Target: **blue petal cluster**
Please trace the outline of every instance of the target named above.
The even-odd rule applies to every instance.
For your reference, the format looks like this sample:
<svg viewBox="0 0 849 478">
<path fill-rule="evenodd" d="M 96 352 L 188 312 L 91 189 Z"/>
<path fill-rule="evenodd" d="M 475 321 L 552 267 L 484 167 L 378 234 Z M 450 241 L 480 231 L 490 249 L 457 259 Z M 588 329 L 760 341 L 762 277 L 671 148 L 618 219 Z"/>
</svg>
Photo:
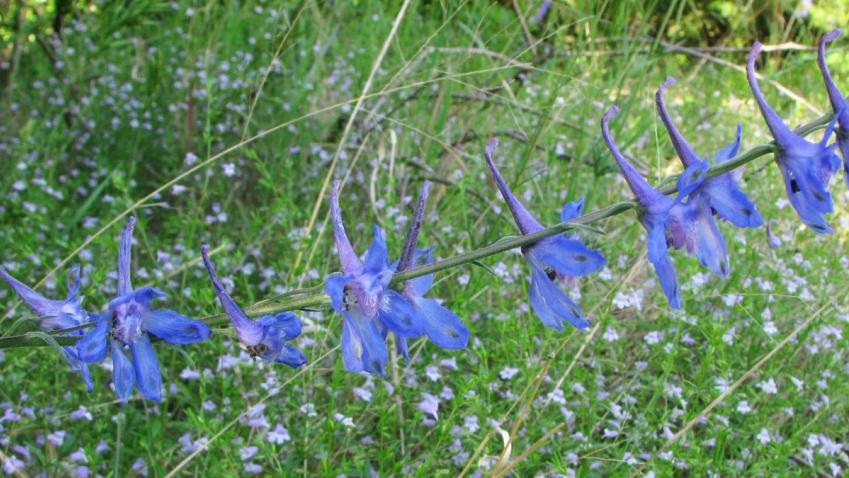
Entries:
<svg viewBox="0 0 849 478">
<path fill-rule="evenodd" d="M 385 339 L 389 330 L 401 337 L 413 337 L 417 331 L 413 321 L 415 313 L 407 300 L 399 293 L 388 287 L 394 273 L 390 266 L 386 244 L 379 228 L 374 227 L 374 239 L 362 261 L 355 252 L 346 234 L 339 204 L 340 181 L 335 181 L 330 198 L 335 241 L 343 273 L 329 276 L 326 280 L 326 290 L 335 311 L 343 315 L 343 321 L 341 345 L 344 365 L 348 371 L 373 373 L 383 375 L 388 357 Z"/>
<path fill-rule="evenodd" d="M 759 227 L 763 224 L 763 220 L 757 208 L 747 195 L 741 191 L 737 183 L 742 170 L 731 171 L 706 180 L 691 194 L 696 198 L 707 203 L 717 215 L 737 226 L 753 228 Z M 665 104 L 664 94 L 667 87 L 675 82 L 674 78 L 670 77 L 658 88 L 656 95 L 656 104 L 662 120 L 681 161 L 685 167 L 700 163 L 707 160 L 699 157 L 677 128 L 671 118 Z M 739 151 L 742 134 L 742 126 L 738 124 L 735 141 L 716 152 L 714 158 L 717 165 L 734 158 Z"/>
<path fill-rule="evenodd" d="M 122 233 L 118 262 L 118 296 L 109 303 L 108 311 L 97 318 L 95 326 L 76 344 L 77 352 L 81 362 L 94 363 L 102 361 L 111 347 L 113 384 L 117 395 L 123 401 L 128 401 L 135 384 L 147 400 L 161 401 L 161 375 L 156 357 L 150 339 L 150 334 L 175 344 L 185 345 L 205 340 L 210 336 L 210 329 L 202 322 L 188 318 L 172 310 L 151 308 L 152 300 L 166 296 L 162 291 L 149 286 L 133 289 L 131 283 L 131 259 L 132 235 L 136 218 L 130 217 Z"/>
<path fill-rule="evenodd" d="M 343 321 L 341 345 L 344 364 L 347 370 L 383 375 L 388 357 L 386 338 L 390 331 L 396 336 L 398 351 L 407 357 L 407 340 L 425 335 L 438 346 L 451 349 L 466 348 L 469 333 L 458 317 L 435 301 L 424 297 L 433 282 L 432 274 L 408 281 L 400 292 L 388 287 L 397 270 L 406 270 L 420 259 L 433 261 L 429 251 L 417 251 L 415 247 L 422 221 L 428 186 L 426 183 L 407 237 L 401 259 L 395 264 L 390 264 L 386 244 L 379 228 L 374 227 L 374 239 L 363 260 L 356 254 L 345 231 L 339 201 L 340 181 L 335 181 L 330 196 L 331 212 L 335 241 L 343 273 L 329 276 L 326 280 L 326 290 L 335 311 L 343 315 Z"/>
<path fill-rule="evenodd" d="M 729 267 L 725 242 L 714 219 L 710 199 L 702 190 L 708 166 L 707 161 L 700 161 L 694 158 L 692 164 L 688 165 L 678 181 L 678 195 L 674 199 L 653 188 L 631 164 L 622 155 L 609 130 L 609 120 L 619 114 L 619 107 L 613 106 L 606 112 L 601 121 L 602 135 L 620 170 L 640 206 L 639 219 L 647 232 L 648 258 L 653 265 L 670 306 L 674 308 L 682 308 L 677 276 L 668 251 L 669 247 L 684 248 L 699 259 L 701 264 L 720 276 L 727 275 Z"/>
<path fill-rule="evenodd" d="M 832 233 L 833 229 L 827 223 L 822 215 L 832 213 L 834 209 L 833 201 L 827 188 L 830 178 L 840 168 L 840 160 L 834 152 L 837 144 L 827 145 L 833 132 L 838 115 L 826 129 L 822 141 L 818 143 L 810 142 L 798 135 L 787 126 L 767 102 L 760 88 L 755 70 L 755 62 L 762 48 L 761 43 L 755 42 L 748 57 L 747 66 L 747 76 L 750 87 L 757 103 L 779 149 L 774 156 L 784 178 L 785 186 L 789 201 L 805 224 L 819 233 Z"/>
<path fill-rule="evenodd" d="M 577 238 L 558 235 L 545 238 L 522 249 L 523 254 L 531 266 L 530 293 L 530 301 L 533 310 L 545 326 L 559 330 L 564 329 L 564 320 L 579 329 L 586 329 L 591 323 L 583 316 L 581 308 L 570 299 L 558 285 L 556 281 L 567 281 L 571 278 L 584 276 L 592 273 L 604 266 L 606 260 L 599 252 L 589 249 Z M 494 162 L 494 154 L 498 144 L 497 139 L 492 138 L 485 148 L 485 159 L 496 183 L 518 227 L 523 235 L 531 234 L 545 229 L 513 194 Z M 566 222 L 581 215 L 583 207 L 583 200 L 565 205 L 561 215 L 561 221 Z"/>
<path fill-rule="evenodd" d="M 410 320 L 416 330 L 407 336 L 399 336 L 397 341 L 399 352 L 409 358 L 406 339 L 426 335 L 431 342 L 444 349 L 463 349 L 467 348 L 470 332 L 458 316 L 435 300 L 424 297 L 433 285 L 434 277 L 432 273 L 406 281 L 402 288 L 402 294 L 409 302 L 412 307 L 413 316 Z M 424 218 L 424 212 L 431 182 L 425 181 L 403 246 L 401 256 L 396 266 L 396 273 L 404 272 L 413 266 L 433 263 L 432 247 L 422 250 L 416 248 L 419 235 Z"/>
<path fill-rule="evenodd" d="M 80 287 L 80 268 L 77 264 L 69 272 L 67 285 L 68 293 L 65 300 L 52 300 L 46 298 L 9 274 L 4 268 L 0 266 L 0 275 L 31 310 L 43 319 L 40 323 L 41 328 L 48 331 L 73 328 L 81 326 L 97 319 L 97 315 L 91 315 L 82 308 L 83 298 L 79 295 Z M 79 371 L 90 393 L 93 389 L 93 382 L 86 363 L 81 361 L 75 347 L 65 346 L 63 351 L 72 371 Z M 73 336 L 79 336 L 83 334 L 83 329 L 69 333 Z"/>
</svg>

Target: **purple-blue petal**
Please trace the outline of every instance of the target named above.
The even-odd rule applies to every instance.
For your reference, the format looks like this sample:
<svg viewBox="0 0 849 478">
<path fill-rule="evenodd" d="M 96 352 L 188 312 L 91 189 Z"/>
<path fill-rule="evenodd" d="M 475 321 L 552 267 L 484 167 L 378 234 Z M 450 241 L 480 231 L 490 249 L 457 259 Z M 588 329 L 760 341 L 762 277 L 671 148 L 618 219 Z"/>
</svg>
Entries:
<svg viewBox="0 0 849 478">
<path fill-rule="evenodd" d="M 396 337 L 396 352 L 400 355 L 404 357 L 405 359 L 409 360 L 410 357 L 409 352 L 408 342 L 406 338 L 402 337 Z"/>
<path fill-rule="evenodd" d="M 131 362 L 122 351 L 122 344 L 116 340 L 112 340 L 113 382 L 117 396 L 124 402 L 129 401 L 135 381 L 135 371 Z"/>
<path fill-rule="evenodd" d="M 89 330 L 76 344 L 77 353 L 81 361 L 89 363 L 94 363 L 102 361 L 106 356 L 108 345 L 107 339 L 110 323 L 109 316 L 105 314 L 97 319 L 94 327 Z"/>
<path fill-rule="evenodd" d="M 747 78 L 754 97 L 770 130 L 778 145 L 784 148 L 787 148 L 800 139 L 783 121 L 767 102 L 760 87 L 755 70 L 755 62 L 762 49 L 762 44 L 756 41 L 753 45 L 747 59 Z"/>
<path fill-rule="evenodd" d="M 415 297 L 411 299 L 420 313 L 421 320 L 420 325 L 421 329 L 434 344 L 445 349 L 464 349 L 468 346 L 469 330 L 456 314 L 432 299 L 421 297 Z"/>
<path fill-rule="evenodd" d="M 675 83 L 675 79 L 670 76 L 661 84 L 656 93 L 655 100 L 661 119 L 667 131 L 679 157 L 686 167 L 701 161 L 699 157 L 677 128 L 671 118 L 666 107 L 664 95 L 667 87 Z"/>
<path fill-rule="evenodd" d="M 544 228 L 538 221 L 513 194 L 500 172 L 494 161 L 494 154 L 499 142 L 493 137 L 487 144 L 485 148 L 485 159 L 498 187 L 522 234 L 527 234 L 537 232 Z"/>
<path fill-rule="evenodd" d="M 409 338 L 418 337 L 422 333 L 418 325 L 421 319 L 417 310 L 405 296 L 391 289 L 386 289 L 383 294 L 378 318 L 387 328 L 397 336 Z"/>
<path fill-rule="evenodd" d="M 553 236 L 541 240 L 528 248 L 528 254 L 535 257 L 538 261 L 553 269 L 563 275 L 577 277 L 588 275 L 603 267 L 606 262 L 605 258 L 597 251 L 589 249 L 580 241 L 562 236 Z"/>
<path fill-rule="evenodd" d="M 383 375 L 385 366 L 388 359 L 388 355 L 383 335 L 377 325 L 377 321 L 364 316 L 359 310 L 354 310 L 344 313 L 342 341 L 341 345 L 344 363 L 347 370 L 354 372 L 364 372 Z"/>
<path fill-rule="evenodd" d="M 410 280 L 408 284 L 412 287 L 413 291 L 416 295 L 424 295 L 428 293 L 434 282 L 434 274 L 433 273 L 420 276 Z M 414 255 L 414 260 L 413 265 L 417 267 L 423 265 L 431 264 L 434 260 L 432 247 L 428 247 L 427 249 L 417 249 Z"/>
<path fill-rule="evenodd" d="M 93 382 L 86 363 L 82 362 L 79 357 L 77 350 L 75 346 L 67 346 L 62 348 L 66 359 L 72 372 L 76 372 L 79 371 L 89 392 L 93 391 Z"/>
<path fill-rule="evenodd" d="M 248 346 L 253 346 L 257 345 L 262 341 L 263 335 L 262 327 L 258 323 L 247 317 L 241 309 L 226 291 L 216 272 L 213 264 L 208 255 L 208 247 L 205 243 L 201 248 L 201 254 L 214 289 L 218 298 L 219 302 L 232 323 L 240 342 Z M 207 327 L 207 338 L 209 336 Z"/>
<path fill-rule="evenodd" d="M 302 322 L 293 312 L 284 312 L 271 316 L 265 316 L 259 319 L 259 322 L 264 328 L 269 327 L 274 327 L 280 330 L 285 340 L 291 340 L 298 337 L 302 331 Z"/>
<path fill-rule="evenodd" d="M 697 190 L 704 183 L 709 165 L 708 161 L 696 161 L 686 166 L 684 171 L 679 177 L 677 183 L 677 195 L 676 202 L 682 202 Z"/>
<path fill-rule="evenodd" d="M 18 280 L 12 276 L 0 265 L 0 274 L 3 278 L 21 299 L 25 303 L 38 315 L 44 317 L 56 316 L 60 314 L 65 301 L 47 299 L 43 296 Z"/>
<path fill-rule="evenodd" d="M 703 187 L 704 193 L 707 197 L 711 207 L 716 211 L 719 216 L 737 226 L 753 228 L 759 227 L 764 223 L 756 205 L 752 203 L 748 196 L 739 189 L 730 173 L 709 179 Z"/>
<path fill-rule="evenodd" d="M 81 268 L 79 264 L 74 264 L 70 269 L 68 273 L 67 280 L 67 288 L 68 290 L 66 302 L 71 302 L 77 300 L 80 290 L 81 285 L 80 274 Z"/>
<path fill-rule="evenodd" d="M 94 387 L 93 384 L 93 380 L 87 364 L 79 361 L 78 365 L 81 376 L 83 380 L 86 385 L 88 392 L 92 392 Z"/>
<path fill-rule="evenodd" d="M 797 196 L 800 201 L 804 201 L 809 208 L 822 214 L 832 213 L 834 209 L 831 196 L 826 186 L 822 181 L 822 168 L 811 168 L 809 158 L 792 156 L 778 152 L 777 156 L 779 165 L 784 177 L 788 196 Z"/>
<path fill-rule="evenodd" d="M 144 398 L 158 402 L 161 400 L 162 381 L 157 359 L 152 346 L 147 335 L 142 335 L 129 345 L 132 355 L 136 382 Z"/>
<path fill-rule="evenodd" d="M 610 133 L 609 124 L 610 120 L 619 114 L 619 108 L 614 105 L 604 114 L 601 121 L 602 135 L 608 148 L 618 165 L 621 173 L 632 191 L 638 203 L 644 208 L 653 214 L 664 213 L 672 207 L 673 200 L 652 187 L 624 156 Z"/>
<path fill-rule="evenodd" d="M 80 321 L 74 315 L 63 313 L 61 313 L 57 316 L 48 318 L 41 321 L 39 326 L 44 330 L 55 330 L 75 327 L 81 325 Z"/>
<path fill-rule="evenodd" d="M 578 329 L 585 329 L 591 324 L 582 315 L 582 311 L 559 287 L 555 282 L 551 280 L 542 266 L 532 263 L 532 273 L 530 291 L 530 302 L 535 313 L 545 326 L 561 331 L 564 327 L 563 322 L 566 321 Z"/>
<path fill-rule="evenodd" d="M 148 307 L 149 305 L 154 299 L 166 297 L 166 294 L 162 291 L 151 286 L 145 286 L 143 287 L 129 292 L 129 293 L 121 295 L 110 301 L 109 305 L 110 309 L 115 309 L 122 305 L 134 302 L 143 307 Z"/>
<path fill-rule="evenodd" d="M 343 223 L 341 210 L 339 202 L 339 190 L 341 186 L 341 181 L 335 180 L 330 195 L 330 206 L 335 242 L 344 274 L 351 274 L 358 273 L 362 270 L 363 265 L 358 256 L 354 250 L 348 237 Z"/>
<path fill-rule="evenodd" d="M 803 194 L 799 188 L 792 170 L 779 163 L 781 169 L 784 177 L 785 188 L 787 192 L 789 201 L 804 224 L 819 233 L 824 234 L 829 234 L 833 233 L 833 229 L 825 220 L 822 213 L 816 209 L 813 203 L 807 200 L 807 195 Z"/>
<path fill-rule="evenodd" d="M 274 359 L 276 362 L 283 363 L 291 367 L 296 368 L 306 363 L 307 359 L 305 355 L 293 345 L 285 344 L 280 350 Z"/>
<path fill-rule="evenodd" d="M 694 254 L 701 263 L 715 274 L 726 277 L 729 269 L 727 252 L 724 240 L 714 219 L 710 206 L 700 198 L 687 204 L 673 209 L 671 213 L 674 221 L 680 222 L 686 235 L 685 241 L 688 251 Z"/>
<path fill-rule="evenodd" d="M 742 124 L 737 123 L 735 141 L 717 151 L 715 155 L 715 160 L 717 165 L 734 158 L 738 153 L 740 148 L 742 137 Z"/>
<path fill-rule="evenodd" d="M 363 270 L 365 274 L 371 274 L 375 276 L 377 281 L 382 287 L 386 287 L 389 283 L 393 275 L 388 256 L 387 246 L 383 236 L 382 232 L 378 226 L 373 226 L 374 239 L 366 253 L 364 260 Z"/>
<path fill-rule="evenodd" d="M 211 332 L 208 326 L 202 322 L 184 316 L 172 310 L 162 309 L 150 311 L 142 318 L 143 322 L 142 326 L 144 330 L 171 343 L 181 345 L 190 344 L 202 341 L 208 339 Z"/>
<path fill-rule="evenodd" d="M 421 228 L 424 218 L 424 212 L 428 196 L 429 189 L 431 184 L 430 181 L 425 181 L 422 186 L 418 202 L 406 236 L 402 248 L 402 252 L 397 265 L 395 268 L 396 272 L 402 272 L 408 270 L 415 262 L 418 255 L 418 251 L 416 247 Z"/>
<path fill-rule="evenodd" d="M 567 203 L 564 207 L 561 212 L 561 222 L 568 222 L 574 219 L 579 217 L 583 214 L 584 202 L 584 198 L 580 198 L 579 200 L 573 202 Z"/>
<path fill-rule="evenodd" d="M 664 222 L 665 224 L 666 219 L 662 217 L 655 217 L 653 218 L 644 218 L 644 223 L 648 232 L 647 236 L 648 248 L 648 259 L 652 263 L 663 290 L 671 307 L 678 309 L 682 308 L 680 297 L 680 291 L 674 266 L 669 256 Z"/>
<path fill-rule="evenodd" d="M 338 274 L 334 274 L 327 277 L 325 281 L 325 290 L 331 301 L 332 308 L 338 313 L 342 313 L 345 311 L 344 302 L 344 293 L 345 284 L 351 279 L 347 276 Z"/>
</svg>

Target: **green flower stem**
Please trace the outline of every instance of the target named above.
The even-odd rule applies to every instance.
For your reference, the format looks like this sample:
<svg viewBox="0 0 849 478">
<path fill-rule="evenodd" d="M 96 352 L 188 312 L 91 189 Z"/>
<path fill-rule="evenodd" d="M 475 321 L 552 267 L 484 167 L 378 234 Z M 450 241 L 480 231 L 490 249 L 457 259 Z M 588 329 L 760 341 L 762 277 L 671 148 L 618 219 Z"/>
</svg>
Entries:
<svg viewBox="0 0 849 478">
<path fill-rule="evenodd" d="M 535 233 L 521 236 L 507 236 L 485 247 L 426 265 L 414 268 L 395 275 L 392 280 L 392 285 L 397 285 L 414 278 L 459 266 L 510 250 L 530 245 L 544 238 L 576 229 L 639 207 L 636 202 L 630 201 L 623 201 L 586 214 L 567 223 L 560 223 Z M 330 305 L 330 301 L 324 290 L 323 284 L 309 288 L 291 291 L 245 308 L 246 315 L 257 316 Z M 732 159 L 709 169 L 707 173 L 708 179 L 738 168 L 756 159 L 777 151 L 779 146 L 771 142 L 756 146 Z M 0 349 L 54 345 L 33 334 L 22 335 L 0 338 Z M 801 136 L 806 136 L 825 127 L 833 118 L 833 114 L 827 114 L 809 123 L 801 126 L 794 131 Z M 93 325 L 93 323 L 70 329 L 49 332 L 60 346 L 73 345 L 80 337 L 62 337 L 56 336 Z M 212 326 L 224 326 L 229 322 L 225 314 L 218 314 L 202 319 Z M 673 177 L 665 179 L 662 183 L 671 183 L 659 189 L 666 194 L 672 194 L 678 190 Z"/>
</svg>

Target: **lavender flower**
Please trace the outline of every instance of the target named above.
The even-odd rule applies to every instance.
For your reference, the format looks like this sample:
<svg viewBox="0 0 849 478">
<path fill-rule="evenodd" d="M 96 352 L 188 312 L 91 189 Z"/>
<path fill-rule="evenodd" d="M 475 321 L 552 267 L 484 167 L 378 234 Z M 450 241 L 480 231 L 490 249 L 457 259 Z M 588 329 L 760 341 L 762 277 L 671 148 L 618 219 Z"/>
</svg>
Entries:
<svg viewBox="0 0 849 478">
<path fill-rule="evenodd" d="M 836 131 L 837 137 L 837 143 L 843 157 L 844 172 L 844 176 L 847 186 L 849 186 L 849 104 L 836 86 L 826 62 L 826 47 L 828 43 L 834 40 L 842 34 L 842 29 L 836 29 L 823 36 L 819 43 L 818 58 L 818 63 L 823 75 L 824 80 L 833 110 L 840 126 Z"/>
<path fill-rule="evenodd" d="M 840 161 L 833 151 L 837 144 L 826 145 L 834 129 L 834 120 L 829 124 L 821 142 L 817 143 L 810 142 L 793 132 L 781 119 L 766 101 L 760 88 L 756 76 L 754 63 L 763 47 L 759 42 L 755 42 L 748 57 L 747 76 L 751 89 L 779 149 L 774 158 L 782 173 L 789 200 L 804 223 L 819 233 L 833 233 L 832 229 L 826 222 L 822 214 L 831 213 L 834 209 L 832 199 L 827 189 L 828 181 L 840 166 Z"/>
<path fill-rule="evenodd" d="M 210 329 L 202 322 L 185 317 L 174 311 L 164 309 L 150 310 L 150 302 L 167 294 L 149 286 L 133 290 L 130 279 L 132 235 L 136 219 L 131 216 L 124 229 L 120 243 L 118 263 L 118 296 L 110 302 L 108 311 L 97 318 L 95 327 L 77 343 L 77 351 L 82 362 L 93 363 L 104 360 L 110 343 L 113 363 L 113 382 L 116 393 L 122 401 L 128 400 L 136 383 L 145 399 L 161 401 L 161 376 L 155 354 L 149 338 L 149 333 L 175 344 L 189 344 L 205 340 L 210 336 Z M 128 349 L 132 356 L 132 362 L 124 353 Z"/>
<path fill-rule="evenodd" d="M 284 363 L 292 367 L 298 367 L 306 363 L 306 358 L 297 348 L 287 343 L 300 335 L 302 328 L 301 322 L 297 316 L 290 312 L 285 312 L 272 316 L 264 316 L 255 321 L 247 317 L 226 291 L 216 273 L 213 265 L 208 256 L 208 246 L 204 244 L 201 248 L 201 253 L 211 281 L 221 304 L 232 323 L 238 339 L 252 357 L 260 357 L 268 361 Z"/>
<path fill-rule="evenodd" d="M 620 152 L 609 131 L 609 120 L 620 112 L 617 106 L 613 106 L 604 115 L 601 122 L 603 136 L 625 179 L 640 205 L 639 218 L 647 232 L 648 246 L 648 257 L 654 267 L 671 307 L 681 308 L 680 294 L 676 273 L 668 253 L 669 246 L 679 249 L 686 246 L 688 252 L 695 255 L 702 264 L 718 275 L 725 276 L 728 270 L 728 260 L 724 240 L 713 218 L 711 208 L 703 196 L 693 194 L 703 183 L 708 166 L 707 161 L 695 161 L 685 169 L 678 181 L 678 195 L 675 199 L 668 197 L 650 185 Z"/>
<path fill-rule="evenodd" d="M 335 181 L 330 195 L 331 211 L 335 240 L 342 267 L 343 273 L 329 276 L 326 280 L 326 290 L 334 310 L 343 315 L 343 323 L 341 345 L 344 365 L 348 371 L 383 374 L 388 357 L 385 341 L 386 334 L 391 331 L 401 338 L 411 338 L 420 334 L 415 322 L 416 312 L 407 300 L 399 293 L 388 287 L 394 273 L 388 261 L 387 248 L 379 228 L 374 228 L 374 240 L 366 253 L 364 262 L 357 256 L 346 234 L 339 205 L 339 181 Z"/>
<path fill-rule="evenodd" d="M 763 220 L 756 207 L 738 187 L 737 182 L 742 171 L 738 169 L 706 180 L 693 194 L 702 197 L 719 216 L 740 227 L 758 227 L 763 224 Z M 670 77 L 658 89 L 656 95 L 656 102 L 660 115 L 680 159 L 685 167 L 698 163 L 702 161 L 673 123 L 667 110 L 664 99 L 664 94 L 667 87 L 675 82 L 674 78 Z M 715 161 L 719 164 L 735 157 L 739 150 L 742 132 L 742 126 L 738 124 L 736 138 L 734 142 L 716 152 Z"/>
<path fill-rule="evenodd" d="M 552 7 L 553 1 L 551 0 L 542 1 L 535 14 L 528 23 L 534 25 L 540 25 L 544 23 L 550 12 Z"/>
<path fill-rule="evenodd" d="M 590 324 L 582 315 L 581 309 L 558 286 L 555 280 L 565 281 L 572 277 L 584 276 L 596 271 L 606 263 L 605 258 L 598 252 L 588 248 L 576 238 L 568 238 L 562 235 L 558 235 L 545 238 L 522 249 L 523 254 L 530 264 L 532 270 L 530 290 L 531 306 L 544 325 L 562 331 L 564 320 L 579 329 L 587 328 Z M 485 157 L 496 183 L 522 234 L 528 235 L 545 229 L 525 208 L 512 193 L 494 162 L 493 156 L 498 144 L 497 139 L 492 138 L 485 148 Z M 578 216 L 582 212 L 583 202 L 579 202 L 565 205 L 561 215 L 561 220 L 566 221 Z"/>
<path fill-rule="evenodd" d="M 410 302 L 416 314 L 413 320 L 419 335 L 424 334 L 437 346 L 447 349 L 463 349 L 467 347 L 470 332 L 457 315 L 434 300 L 423 297 L 429 290 L 434 282 L 433 274 L 428 274 L 408 281 L 403 286 L 403 296 Z M 416 244 L 423 220 L 430 182 L 426 181 L 422 188 L 417 206 L 404 243 L 401 256 L 396 268 L 396 273 L 406 271 L 423 259 L 425 264 L 433 262 L 432 247 L 425 250 L 416 250 Z M 406 342 L 407 337 L 398 337 L 397 343 L 399 350 L 403 355 L 408 356 Z"/>
<path fill-rule="evenodd" d="M 83 298 L 79 295 L 80 287 L 80 265 L 75 265 L 70 270 L 67 283 L 68 293 L 65 300 L 52 300 L 46 298 L 9 274 L 4 268 L 0 266 L 0 275 L 23 301 L 29 306 L 32 311 L 43 319 L 40 324 L 41 328 L 47 331 L 77 327 L 97 319 L 97 315 L 89 315 L 82 307 Z M 90 393 L 93 389 L 93 383 L 86 363 L 81 362 L 75 347 L 63 347 L 66 359 L 72 371 L 79 371 Z M 74 336 L 80 336 L 84 334 L 83 329 L 69 333 Z"/>
</svg>

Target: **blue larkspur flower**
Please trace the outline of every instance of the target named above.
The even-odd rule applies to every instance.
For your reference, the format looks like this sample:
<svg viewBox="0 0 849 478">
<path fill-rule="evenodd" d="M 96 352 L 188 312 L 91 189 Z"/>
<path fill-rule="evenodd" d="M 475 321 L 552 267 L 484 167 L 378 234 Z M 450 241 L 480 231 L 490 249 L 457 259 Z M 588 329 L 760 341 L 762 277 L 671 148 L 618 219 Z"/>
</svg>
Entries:
<svg viewBox="0 0 849 478">
<path fill-rule="evenodd" d="M 202 245 L 201 252 L 205 265 L 219 301 L 232 323 L 238 339 L 252 357 L 260 357 L 265 360 L 287 364 L 292 367 L 298 367 L 306 363 L 306 356 L 295 347 L 287 342 L 294 340 L 301 334 L 302 324 L 299 318 L 295 314 L 288 312 L 264 316 L 257 320 L 249 319 L 226 291 L 221 281 L 216 274 L 214 267 L 208 256 L 208 245 Z"/>
<path fill-rule="evenodd" d="M 458 316 L 435 300 L 424 297 L 433 285 L 435 275 L 431 273 L 406 281 L 402 288 L 402 294 L 410 303 L 415 314 L 411 320 L 417 330 L 418 335 L 426 335 L 436 346 L 447 349 L 464 349 L 468 346 L 469 330 Z M 396 273 L 404 272 L 414 266 L 433 263 L 432 247 L 422 250 L 416 248 L 418 237 L 422 226 L 430 182 L 425 181 L 403 246 L 401 256 L 396 267 Z M 412 337 L 398 336 L 397 341 L 399 352 L 408 357 L 407 339 Z"/>
<path fill-rule="evenodd" d="M 618 165 L 622 174 L 640 206 L 638 214 L 641 223 L 647 231 L 648 255 L 671 307 L 681 308 L 680 292 L 676 273 L 668 251 L 669 246 L 679 249 L 686 247 L 687 251 L 697 257 L 701 263 L 717 275 L 726 276 L 729 267 L 725 242 L 713 217 L 712 210 L 705 196 L 693 194 L 703 183 L 708 167 L 707 161 L 696 161 L 687 167 L 678 180 L 678 194 L 676 198 L 669 197 L 652 187 L 633 166 L 624 158 L 609 131 L 609 121 L 619 113 L 618 107 L 612 106 L 603 117 L 601 123 L 603 137 Z"/>
<path fill-rule="evenodd" d="M 172 310 L 162 309 L 151 310 L 150 304 L 154 299 L 164 297 L 166 293 L 149 286 L 133 289 L 131 283 L 131 261 L 132 235 L 136 218 L 130 217 L 123 231 L 120 244 L 117 270 L 118 282 L 118 296 L 109 303 L 108 311 L 97 318 L 95 327 L 77 343 L 77 350 L 81 360 L 88 363 L 95 363 L 104 360 L 110 345 L 113 365 L 113 383 L 116 393 L 121 400 L 128 401 L 135 384 L 147 400 L 161 401 L 161 375 L 149 335 L 153 335 L 172 343 L 182 345 L 206 340 L 210 334 L 210 328 L 202 322 L 188 318 Z M 132 361 L 124 353 L 129 351 Z"/>
<path fill-rule="evenodd" d="M 46 298 L 9 274 L 4 268 L 0 266 L 0 275 L 31 310 L 41 318 L 40 327 L 48 331 L 78 327 L 97 319 L 96 315 L 90 314 L 82 308 L 83 298 L 79 295 L 80 287 L 80 268 L 77 264 L 69 272 L 67 285 L 68 293 L 65 300 L 52 300 Z M 86 363 L 81 362 L 75 346 L 65 346 L 63 351 L 72 371 L 79 371 L 86 385 L 89 392 L 93 390 L 93 383 Z M 84 335 L 84 329 L 69 333 L 73 336 L 80 336 Z"/>
<path fill-rule="evenodd" d="M 819 44 L 818 55 L 818 61 L 829 96 L 833 111 L 836 115 L 838 122 L 840 126 L 837 130 L 837 143 L 843 157 L 844 173 L 845 182 L 849 187 L 849 104 L 836 86 L 826 62 L 826 47 L 828 43 L 839 37 L 842 33 L 842 29 L 835 29 L 822 37 Z"/>
<path fill-rule="evenodd" d="M 326 290 L 335 311 L 343 315 L 341 346 L 344 364 L 347 370 L 354 372 L 364 372 L 383 375 L 388 356 L 385 339 L 390 330 L 400 338 L 412 338 L 420 334 L 415 323 L 416 312 L 404 296 L 388 287 L 394 272 L 388 260 L 387 247 L 379 228 L 374 227 L 374 240 L 362 260 L 355 252 L 346 234 L 339 204 L 340 181 L 335 181 L 330 196 L 331 215 L 336 245 L 343 273 L 329 276 L 326 280 Z"/>
<path fill-rule="evenodd" d="M 739 227 L 758 227 L 763 224 L 763 220 L 755 205 L 737 185 L 742 169 L 737 169 L 706 180 L 697 189 L 693 194 L 701 196 L 719 216 Z M 662 120 L 681 161 L 685 167 L 704 161 L 697 154 L 673 123 L 665 105 L 664 94 L 667 87 L 675 82 L 674 78 L 670 77 L 658 88 L 656 95 L 656 104 Z M 733 158 L 737 155 L 740 147 L 742 131 L 742 126 L 738 123 L 735 141 L 716 152 L 715 157 L 715 163 L 720 164 Z"/>
<path fill-rule="evenodd" d="M 827 144 L 833 132 L 836 119 L 829 124 L 820 143 L 810 142 L 798 135 L 787 126 L 767 102 L 759 86 L 755 70 L 755 62 L 762 48 L 760 42 L 755 42 L 748 57 L 747 66 L 747 76 L 750 87 L 769 128 L 779 149 L 775 154 L 775 160 L 783 175 L 786 191 L 790 202 L 804 223 L 819 233 L 832 233 L 833 231 L 822 215 L 833 212 L 834 208 L 831 196 L 827 189 L 830 178 L 840 168 L 840 159 L 834 152 L 836 144 Z"/>
<path fill-rule="evenodd" d="M 522 249 L 522 253 L 531 266 L 530 302 L 533 310 L 545 326 L 559 330 L 564 329 L 564 320 L 579 329 L 587 328 L 590 323 L 583 315 L 581 309 L 561 289 L 555 280 L 565 281 L 595 272 L 607 262 L 599 252 L 590 249 L 576 238 L 558 234 L 540 240 Z M 494 137 L 485 147 L 485 158 L 497 185 L 518 227 L 523 235 L 531 234 L 545 229 L 527 210 L 512 193 L 496 165 L 493 158 L 498 142 Z M 567 204 L 561 214 L 561 220 L 565 222 L 580 215 L 583 207 L 583 200 L 573 203 Z"/>
</svg>

